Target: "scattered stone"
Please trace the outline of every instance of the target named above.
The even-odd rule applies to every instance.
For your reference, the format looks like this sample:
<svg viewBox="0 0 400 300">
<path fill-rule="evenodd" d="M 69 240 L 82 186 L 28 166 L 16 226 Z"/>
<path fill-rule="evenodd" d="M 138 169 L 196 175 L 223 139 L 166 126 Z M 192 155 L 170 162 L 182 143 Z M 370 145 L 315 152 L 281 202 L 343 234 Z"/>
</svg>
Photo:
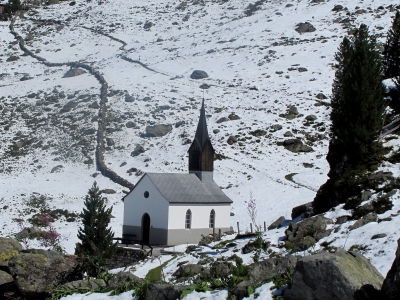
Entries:
<svg viewBox="0 0 400 300">
<path fill-rule="evenodd" d="M 295 26 L 297 26 L 295 30 L 299 33 L 313 32 L 317 30 L 315 28 L 311 23 L 307 22 L 304 22 L 306 23 L 300 23 Z"/>
<path fill-rule="evenodd" d="M 143 146 L 139 144 L 136 144 L 134 151 L 131 152 L 131 156 L 134 157 L 135 157 L 145 152 L 145 150 Z"/>
<path fill-rule="evenodd" d="M 280 217 L 269 226 L 268 225 L 268 230 L 271 230 L 279 228 L 281 224 L 285 219 L 285 218 L 286 217 L 282 216 Z"/>
<path fill-rule="evenodd" d="M 213 132 L 215 134 L 219 133 L 221 131 L 218 129 L 214 129 Z"/>
<path fill-rule="evenodd" d="M 202 265 L 198 264 L 183 264 L 185 265 L 180 265 L 177 270 L 173 273 L 173 276 L 177 278 L 188 278 L 193 277 L 193 276 L 205 271 L 205 269 Z"/>
<path fill-rule="evenodd" d="M 234 113 L 232 113 L 228 116 L 229 120 L 237 120 L 242 119 Z"/>
<path fill-rule="evenodd" d="M 349 230 L 353 230 L 363 226 L 368 223 L 372 222 L 376 222 L 378 217 L 377 218 L 377 214 L 374 212 L 372 212 L 364 216 L 360 219 L 355 222 L 354 224 L 349 227 Z"/>
<path fill-rule="evenodd" d="M 316 120 L 318 118 L 314 115 L 308 115 L 308 117 L 307 115 L 305 119 L 308 121 L 311 121 L 312 122 Z"/>
<path fill-rule="evenodd" d="M 183 290 L 187 287 L 183 286 L 180 286 L 167 284 L 150 284 L 147 289 L 145 295 L 144 300 L 173 300 L 180 299 L 180 295 L 181 295 Z M 184 3 L 186 2 L 181 2 Z"/>
<path fill-rule="evenodd" d="M 300 67 L 296 70 L 298 70 L 298 72 L 304 72 L 308 71 L 308 69 L 304 67 Z"/>
<path fill-rule="evenodd" d="M 91 103 L 88 107 L 94 109 L 99 109 L 100 107 L 97 101 L 95 101 Z"/>
<path fill-rule="evenodd" d="M 19 57 L 14 55 L 12 55 L 5 61 L 8 62 L 13 62 L 19 60 Z"/>
<path fill-rule="evenodd" d="M 85 70 L 78 68 L 72 68 L 68 71 L 67 71 L 63 77 L 64 78 L 74 77 L 87 73 Z"/>
<path fill-rule="evenodd" d="M 343 224 L 347 222 L 352 219 L 352 217 L 348 215 L 343 215 L 345 216 L 339 216 L 336 220 L 335 224 Z"/>
<path fill-rule="evenodd" d="M 302 152 L 310 152 L 314 150 L 309 146 L 303 144 L 301 140 L 297 139 L 288 139 L 283 142 L 283 146 L 288 150 L 295 153 Z"/>
<path fill-rule="evenodd" d="M 221 118 L 215 122 L 219 124 L 220 123 L 226 122 L 231 120 L 225 117 L 223 117 Z"/>
<path fill-rule="evenodd" d="M 289 131 L 287 131 L 284 133 L 284 137 L 292 137 L 293 135 L 293 133 Z"/>
<path fill-rule="evenodd" d="M 285 232 L 287 239 L 285 242 L 285 248 L 294 250 L 293 252 L 303 251 L 314 245 L 318 240 L 327 236 L 331 233 L 331 229 L 326 229 L 328 224 L 332 224 L 333 223 L 331 219 L 327 218 L 322 215 L 319 215 L 314 217 L 308 218 L 297 223 L 290 223 L 289 227 Z"/>
<path fill-rule="evenodd" d="M 105 194 L 114 194 L 117 192 L 113 189 L 103 189 L 101 192 Z"/>
<path fill-rule="evenodd" d="M 305 212 L 310 207 L 312 207 L 312 202 L 309 202 L 304 204 L 294 207 L 292 210 L 291 216 L 292 220 L 293 220 Z"/>
<path fill-rule="evenodd" d="M 53 167 L 50 173 L 57 173 L 61 172 L 61 170 L 63 167 L 63 165 L 58 165 L 54 167 Z"/>
<path fill-rule="evenodd" d="M 146 129 L 146 133 L 148 137 L 159 137 L 164 136 L 169 133 L 172 129 L 172 125 L 156 125 L 152 126 L 147 126 Z"/>
<path fill-rule="evenodd" d="M 258 262 L 253 263 L 248 266 L 249 274 L 249 278 L 256 286 L 264 282 L 274 276 L 286 272 L 288 267 L 294 267 L 300 258 L 293 256 L 287 256 L 285 257 L 277 257 L 271 258 Z"/>
<path fill-rule="evenodd" d="M 70 111 L 77 106 L 78 106 L 79 102 L 72 100 L 68 102 L 61 108 L 60 113 L 65 113 Z"/>
<path fill-rule="evenodd" d="M 359 253 L 355 252 L 348 252 L 338 247 L 334 253 L 324 251 L 314 255 L 306 256 L 297 262 L 291 283 L 285 291 L 283 296 L 285 300 L 302 300 L 315 299 L 334 300 L 338 299 L 345 300 L 353 300 L 354 293 L 364 285 L 369 284 L 373 285 L 376 289 L 380 289 L 383 281 L 383 277 L 369 261 Z"/>
<path fill-rule="evenodd" d="M 132 122 L 133 121 L 128 121 L 125 126 L 128 128 L 135 128 L 136 127 L 136 123 Z"/>
<path fill-rule="evenodd" d="M 130 102 L 134 102 L 135 98 L 134 97 L 129 95 L 130 94 L 126 94 L 125 97 L 125 102 L 132 103 Z"/>
<path fill-rule="evenodd" d="M 110 147 L 115 145 L 115 142 L 113 138 L 106 138 L 107 147 L 108 145 Z"/>
<path fill-rule="evenodd" d="M 320 100 L 324 100 L 329 98 L 327 97 L 322 93 L 320 93 L 316 95 L 316 98 Z"/>
<path fill-rule="evenodd" d="M 271 125 L 270 130 L 270 132 L 274 132 L 278 131 L 282 129 L 282 125 L 278 124 L 273 124 L 275 125 Z"/>
<path fill-rule="evenodd" d="M 387 234 L 383 233 L 379 234 L 376 234 L 371 237 L 371 240 L 382 238 L 387 236 Z"/>
<path fill-rule="evenodd" d="M 199 70 L 195 70 L 190 76 L 191 79 L 203 79 L 209 77 L 207 73 L 205 71 Z"/>
<path fill-rule="evenodd" d="M 335 5 L 333 9 L 332 10 L 332 11 L 337 12 L 345 9 L 344 8 L 342 5 Z"/>
<path fill-rule="evenodd" d="M 88 279 L 72 281 L 65 284 L 62 287 L 74 290 L 77 290 L 89 292 L 96 290 L 100 288 L 106 287 L 106 284 L 103 279 L 88 278 Z"/>
<path fill-rule="evenodd" d="M 205 84 L 200 85 L 200 87 L 198 88 L 203 89 L 208 89 L 212 86 L 210 85 L 203 83 Z"/>
<path fill-rule="evenodd" d="M 231 145 L 237 142 L 238 141 L 237 137 L 233 136 L 231 136 L 227 139 L 227 143 L 230 145 Z"/>
<path fill-rule="evenodd" d="M 150 21 L 146 21 L 143 27 L 145 30 L 150 30 L 151 27 L 155 25 L 151 22 Z"/>
<path fill-rule="evenodd" d="M 179 121 L 175 123 L 175 128 L 178 128 L 184 125 L 185 125 L 185 121 L 181 120 L 183 121 Z"/>
<path fill-rule="evenodd" d="M 257 137 L 261 136 L 265 136 L 267 132 L 264 130 L 258 129 L 256 130 L 248 133 L 251 135 Z"/>
</svg>

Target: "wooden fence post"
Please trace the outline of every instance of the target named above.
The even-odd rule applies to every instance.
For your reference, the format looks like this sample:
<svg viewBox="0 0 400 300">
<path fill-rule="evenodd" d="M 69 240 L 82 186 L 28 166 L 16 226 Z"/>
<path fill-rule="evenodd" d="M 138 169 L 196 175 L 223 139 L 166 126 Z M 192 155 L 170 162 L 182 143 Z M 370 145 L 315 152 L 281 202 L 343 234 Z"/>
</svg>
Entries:
<svg viewBox="0 0 400 300">
<path fill-rule="evenodd" d="M 219 229 L 219 239 L 221 239 L 221 229 Z"/>
<path fill-rule="evenodd" d="M 251 222 L 250 225 L 251 233 L 253 233 L 253 229 L 252 224 Z"/>
<path fill-rule="evenodd" d="M 267 231 L 266 228 L 266 222 L 264 220 L 264 232 Z"/>
<path fill-rule="evenodd" d="M 237 222 L 238 235 L 239 234 L 240 234 L 239 222 Z"/>
</svg>

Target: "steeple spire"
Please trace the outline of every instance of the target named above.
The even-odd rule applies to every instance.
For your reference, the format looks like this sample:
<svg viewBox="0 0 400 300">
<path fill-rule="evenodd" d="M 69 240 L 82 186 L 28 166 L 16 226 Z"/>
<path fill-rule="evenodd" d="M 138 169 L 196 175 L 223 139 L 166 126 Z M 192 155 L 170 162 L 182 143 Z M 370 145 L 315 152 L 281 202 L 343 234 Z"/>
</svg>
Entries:
<svg viewBox="0 0 400 300">
<path fill-rule="evenodd" d="M 209 138 L 206 120 L 205 107 L 204 102 L 204 98 L 203 98 L 200 112 L 200 116 L 196 132 L 195 138 L 197 141 L 201 150 L 203 150 L 205 145 L 205 144 Z"/>
<path fill-rule="evenodd" d="M 213 181 L 213 172 L 214 168 L 213 166 L 214 150 L 211 143 L 208 132 L 207 127 L 205 110 L 204 97 L 203 97 L 199 120 L 196 132 L 195 137 L 188 151 L 189 155 L 189 173 L 193 173 L 203 182 L 208 182 Z"/>
</svg>

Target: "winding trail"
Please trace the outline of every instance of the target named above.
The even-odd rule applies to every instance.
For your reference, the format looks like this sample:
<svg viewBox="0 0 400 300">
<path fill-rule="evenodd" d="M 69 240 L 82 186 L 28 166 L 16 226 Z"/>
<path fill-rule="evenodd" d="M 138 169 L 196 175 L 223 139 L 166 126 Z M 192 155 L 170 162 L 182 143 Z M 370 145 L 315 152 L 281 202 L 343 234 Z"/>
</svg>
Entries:
<svg viewBox="0 0 400 300">
<path fill-rule="evenodd" d="M 100 72 L 87 64 L 76 62 L 53 63 L 49 62 L 44 58 L 37 55 L 27 48 L 26 48 L 24 39 L 14 30 L 14 25 L 17 18 L 21 16 L 18 12 L 12 19 L 9 27 L 10 31 L 18 42 L 20 48 L 23 52 L 41 62 L 45 65 L 49 67 L 69 66 L 75 68 L 82 68 L 86 70 L 97 79 L 101 86 L 100 99 L 99 117 L 97 135 L 97 142 L 95 154 L 96 160 L 96 166 L 103 176 L 107 177 L 114 182 L 130 189 L 130 190 L 134 188 L 134 184 L 131 183 L 117 174 L 106 166 L 105 161 L 104 163 L 105 136 L 107 109 L 107 105 L 108 100 L 107 96 L 108 90 L 108 83 Z"/>
</svg>

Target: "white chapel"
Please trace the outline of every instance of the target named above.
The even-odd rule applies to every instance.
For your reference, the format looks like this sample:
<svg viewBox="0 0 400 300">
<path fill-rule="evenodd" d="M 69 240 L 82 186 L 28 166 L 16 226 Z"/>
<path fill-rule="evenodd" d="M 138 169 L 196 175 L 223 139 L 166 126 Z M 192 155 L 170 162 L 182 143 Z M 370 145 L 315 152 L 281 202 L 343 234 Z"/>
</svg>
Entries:
<svg viewBox="0 0 400 300">
<path fill-rule="evenodd" d="M 225 232 L 230 230 L 230 213 L 232 200 L 226 196 L 213 179 L 214 163 L 214 150 L 208 134 L 204 103 L 203 99 L 198 126 L 194 139 L 188 151 L 189 155 L 189 173 L 184 174 L 178 173 L 145 173 L 133 189 L 124 198 L 123 237 L 134 237 L 145 244 L 154 245 L 174 245 L 188 243 L 198 243 L 202 235 L 207 235 L 220 230 Z"/>
</svg>

